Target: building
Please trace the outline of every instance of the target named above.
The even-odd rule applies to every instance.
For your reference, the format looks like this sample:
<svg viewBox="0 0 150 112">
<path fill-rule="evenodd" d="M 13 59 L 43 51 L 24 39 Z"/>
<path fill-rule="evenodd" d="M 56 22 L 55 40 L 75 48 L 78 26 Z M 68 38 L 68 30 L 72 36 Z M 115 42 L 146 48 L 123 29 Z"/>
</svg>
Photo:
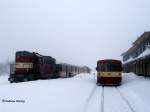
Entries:
<svg viewBox="0 0 150 112">
<path fill-rule="evenodd" d="M 144 76 L 150 75 L 150 32 L 144 32 L 133 44 L 131 48 L 129 48 L 126 52 L 122 54 L 123 58 L 123 63 L 125 73 L 126 72 L 133 72 L 140 75 L 146 75 Z"/>
</svg>

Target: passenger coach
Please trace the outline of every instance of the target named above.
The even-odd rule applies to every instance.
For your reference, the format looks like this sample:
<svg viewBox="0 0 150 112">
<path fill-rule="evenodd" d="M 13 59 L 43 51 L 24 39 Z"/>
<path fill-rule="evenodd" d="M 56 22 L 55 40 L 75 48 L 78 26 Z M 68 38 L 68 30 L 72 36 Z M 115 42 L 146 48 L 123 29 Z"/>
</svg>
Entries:
<svg viewBox="0 0 150 112">
<path fill-rule="evenodd" d="M 108 59 L 110 60 L 106 59 L 108 60 L 99 60 L 97 63 L 97 68 L 96 66 L 97 74 L 97 85 L 104 85 L 102 86 L 109 85 L 114 85 L 118 86 L 121 85 L 121 79 L 122 79 L 121 75 L 122 69 L 122 65 L 121 61 L 117 60 L 112 60 Z"/>
</svg>

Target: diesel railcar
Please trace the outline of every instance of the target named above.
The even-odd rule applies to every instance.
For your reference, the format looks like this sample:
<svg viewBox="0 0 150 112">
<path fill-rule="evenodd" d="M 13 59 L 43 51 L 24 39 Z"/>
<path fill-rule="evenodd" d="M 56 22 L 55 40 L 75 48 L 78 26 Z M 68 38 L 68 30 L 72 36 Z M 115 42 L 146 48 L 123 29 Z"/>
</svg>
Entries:
<svg viewBox="0 0 150 112">
<path fill-rule="evenodd" d="M 97 68 L 96 66 L 97 74 L 97 85 L 108 86 L 112 86 L 114 85 L 119 86 L 121 83 L 122 78 L 121 76 L 122 66 L 121 61 L 117 60 L 107 59 L 105 60 L 99 60 L 97 63 Z"/>
</svg>

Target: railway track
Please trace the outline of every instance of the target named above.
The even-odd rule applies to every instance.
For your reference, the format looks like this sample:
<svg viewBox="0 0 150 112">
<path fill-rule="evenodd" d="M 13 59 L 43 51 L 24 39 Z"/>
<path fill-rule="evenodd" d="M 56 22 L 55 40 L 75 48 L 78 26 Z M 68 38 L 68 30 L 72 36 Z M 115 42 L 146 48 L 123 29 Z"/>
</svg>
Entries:
<svg viewBox="0 0 150 112">
<path fill-rule="evenodd" d="M 129 102 L 126 98 L 117 87 L 107 87 L 97 86 L 95 87 L 94 87 L 89 96 L 84 107 L 84 111 L 82 112 L 136 112 L 132 106 L 131 106 Z"/>
<path fill-rule="evenodd" d="M 102 87 L 101 100 L 101 111 L 99 112 L 104 112 L 104 87 Z"/>
<path fill-rule="evenodd" d="M 82 112 L 104 112 L 104 87 L 98 86 L 94 87 L 94 88 L 91 92 L 88 98 L 84 107 L 84 111 Z"/>
<path fill-rule="evenodd" d="M 126 98 L 117 87 L 104 87 L 104 90 L 105 94 L 104 92 L 105 97 L 104 104 L 104 111 L 102 112 L 135 112 L 134 110 Z"/>
<path fill-rule="evenodd" d="M 129 102 L 119 89 L 116 87 L 115 87 L 121 97 L 128 106 L 130 108 L 131 112 L 136 112 L 130 104 Z"/>
</svg>

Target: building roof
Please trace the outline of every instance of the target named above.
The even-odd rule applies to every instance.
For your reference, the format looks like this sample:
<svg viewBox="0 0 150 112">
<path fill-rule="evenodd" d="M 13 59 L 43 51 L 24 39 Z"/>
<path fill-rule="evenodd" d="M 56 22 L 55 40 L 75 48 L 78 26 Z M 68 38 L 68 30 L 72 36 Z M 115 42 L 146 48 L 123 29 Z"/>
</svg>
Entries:
<svg viewBox="0 0 150 112">
<path fill-rule="evenodd" d="M 143 40 L 147 39 L 150 35 L 150 32 L 145 32 L 132 44 L 136 45 L 140 44 Z"/>
<path fill-rule="evenodd" d="M 130 47 L 126 53 L 130 53 L 129 54 L 133 52 L 135 49 L 136 51 L 137 46 L 133 45 L 131 48 Z"/>
<path fill-rule="evenodd" d="M 127 54 L 130 54 L 131 53 L 135 50 L 137 49 L 137 45 L 138 45 L 143 41 L 150 37 L 150 31 L 148 32 L 144 32 L 134 43 L 133 41 L 133 46 L 126 51 L 126 52 L 121 55 L 124 56 Z"/>
<path fill-rule="evenodd" d="M 146 50 L 137 57 L 135 58 L 130 57 L 127 61 L 123 62 L 123 64 L 125 64 L 139 59 L 144 59 L 148 56 L 150 56 L 150 48 L 147 48 Z"/>
</svg>

